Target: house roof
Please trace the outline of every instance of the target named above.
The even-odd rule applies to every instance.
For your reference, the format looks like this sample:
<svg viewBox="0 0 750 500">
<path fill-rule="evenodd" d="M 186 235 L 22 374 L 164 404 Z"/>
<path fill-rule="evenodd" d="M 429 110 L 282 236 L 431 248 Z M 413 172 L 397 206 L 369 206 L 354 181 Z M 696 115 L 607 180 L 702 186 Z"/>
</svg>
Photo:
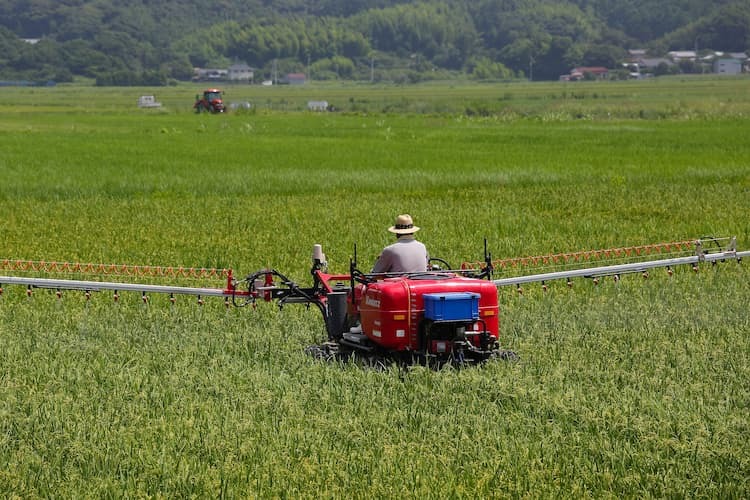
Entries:
<svg viewBox="0 0 750 500">
<path fill-rule="evenodd" d="M 608 73 L 610 70 L 605 67 L 575 67 L 571 73 L 582 73 L 580 74 L 588 73 L 597 74 Z"/>
<path fill-rule="evenodd" d="M 199 74 L 225 74 L 229 71 L 227 69 L 209 68 L 194 68 L 194 71 Z"/>
<path fill-rule="evenodd" d="M 696 52 L 694 51 L 670 51 L 668 54 L 670 57 L 680 59 L 684 59 L 695 58 L 696 56 Z"/>
<path fill-rule="evenodd" d="M 643 66 L 647 68 L 654 68 L 658 66 L 662 63 L 669 65 L 673 64 L 671 60 L 664 58 L 642 58 L 637 61 L 639 65 Z"/>
</svg>

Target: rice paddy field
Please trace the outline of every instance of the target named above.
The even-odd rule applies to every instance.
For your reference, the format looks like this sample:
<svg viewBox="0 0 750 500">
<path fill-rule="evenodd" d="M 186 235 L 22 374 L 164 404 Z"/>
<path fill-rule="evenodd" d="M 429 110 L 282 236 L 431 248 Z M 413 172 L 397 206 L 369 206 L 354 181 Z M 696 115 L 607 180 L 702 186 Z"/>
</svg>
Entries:
<svg viewBox="0 0 750 500">
<path fill-rule="evenodd" d="M 0 300 L 0 496 L 6 498 L 206 498 L 645 498 L 654 497 L 747 498 L 750 493 L 750 275 L 747 262 L 712 266 L 610 280 L 550 284 L 550 291 L 499 289 L 502 345 L 520 354 L 519 362 L 494 361 L 475 368 L 370 370 L 354 364 L 326 364 L 306 356 L 303 348 L 326 338 L 320 313 L 300 307 L 225 308 L 222 300 L 178 299 L 176 304 L 155 295 L 146 306 L 138 294 L 123 294 L 116 305 L 109 294 L 56 293 L 5 285 Z M 750 79 L 672 79 L 617 83 L 449 84 L 391 88 L 351 85 L 292 88 L 229 87 L 227 102 L 250 102 L 253 108 L 220 115 L 193 114 L 191 106 L 199 87 L 185 85 L 167 89 L 118 89 L 71 86 L 3 89 L 7 100 L 0 118 L 0 262 L 9 259 L 228 268 L 240 276 L 270 266 L 306 285 L 313 243 L 322 244 L 332 270 L 346 273 L 356 245 L 360 266 L 367 269 L 391 237 L 386 230 L 397 213 L 411 213 L 431 254 L 455 264 L 482 258 L 484 238 L 495 259 L 683 240 L 706 236 L 737 236 L 739 249 L 750 249 Z M 307 100 L 328 100 L 338 112 L 305 112 Z M 137 109 L 138 95 L 155 93 L 162 109 Z"/>
</svg>

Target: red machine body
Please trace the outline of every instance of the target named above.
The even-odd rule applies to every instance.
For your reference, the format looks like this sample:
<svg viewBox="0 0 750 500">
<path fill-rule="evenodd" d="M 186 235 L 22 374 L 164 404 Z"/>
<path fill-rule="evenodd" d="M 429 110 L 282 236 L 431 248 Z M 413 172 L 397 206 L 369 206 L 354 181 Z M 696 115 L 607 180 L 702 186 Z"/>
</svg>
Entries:
<svg viewBox="0 0 750 500">
<path fill-rule="evenodd" d="M 476 348 L 487 349 L 488 345 L 496 345 L 499 332 L 499 310 L 497 289 L 491 281 L 464 277 L 448 273 L 435 273 L 417 277 L 411 276 L 388 278 L 357 287 L 356 299 L 362 333 L 373 343 L 389 351 L 402 352 L 406 351 L 439 354 L 452 353 L 458 339 L 463 345 L 467 342 Z"/>
<path fill-rule="evenodd" d="M 261 270 L 245 278 L 249 290 L 236 297 L 244 297 L 244 302 L 235 305 L 253 304 L 256 298 L 277 302 L 280 308 L 289 303 L 316 305 L 323 315 L 329 342 L 307 349 L 315 357 L 347 359 L 351 356 L 362 357 L 371 361 L 388 358 L 398 360 L 406 364 L 417 363 L 431 364 L 481 362 L 494 357 L 513 358 L 514 353 L 500 349 L 499 336 L 499 312 L 497 288 L 488 278 L 488 268 L 479 272 L 458 270 L 450 271 L 438 270 L 400 274 L 365 274 L 356 269 L 356 260 L 351 261 L 349 274 L 330 274 L 324 271 L 325 263 L 323 251 L 316 245 L 313 252 L 312 287 L 301 287 L 276 270 Z M 280 279 L 280 284 L 275 284 L 274 278 Z"/>
<path fill-rule="evenodd" d="M 197 113 L 203 112 L 218 113 L 224 113 L 226 109 L 223 102 L 222 92 L 220 89 L 212 88 L 204 90 L 204 91 L 202 96 L 198 95 L 195 102 L 194 107 Z"/>
</svg>

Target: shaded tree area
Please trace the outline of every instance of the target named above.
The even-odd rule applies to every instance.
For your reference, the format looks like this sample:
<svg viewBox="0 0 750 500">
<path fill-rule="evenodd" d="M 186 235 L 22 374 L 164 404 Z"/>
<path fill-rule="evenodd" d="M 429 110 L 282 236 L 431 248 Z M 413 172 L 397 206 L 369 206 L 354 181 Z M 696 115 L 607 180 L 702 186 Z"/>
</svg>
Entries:
<svg viewBox="0 0 750 500">
<path fill-rule="evenodd" d="M 601 22 L 587 15 L 573 4 L 541 1 L 527 1 L 522 3 L 508 0 L 480 0 L 475 5 L 474 17 L 480 21 L 479 28 L 482 33 L 486 48 L 493 58 L 538 79 L 556 79 L 559 75 L 567 72 L 571 67 L 587 63 L 586 54 L 594 46 L 601 43 L 601 37 L 605 27 Z"/>
<path fill-rule="evenodd" d="M 263 75 L 273 70 L 311 72 L 317 79 L 371 79 L 375 67 L 381 79 L 411 81 L 462 73 L 478 79 L 516 78 L 554 79 L 578 65 L 617 67 L 630 47 L 647 47 L 657 51 L 700 48 L 742 52 L 750 48 L 750 0 L 570 0 L 564 1 L 542 0 L 251 0 L 243 1 L 143 0 L 0 0 L 0 79 L 20 79 L 68 81 L 75 76 L 89 77 L 104 85 L 168 84 L 172 80 L 190 79 L 194 67 L 225 67 L 233 62 L 246 62 Z M 40 39 L 37 44 L 25 43 L 20 39 Z"/>
<path fill-rule="evenodd" d="M 728 52 L 746 50 L 750 47 L 750 1 L 731 3 L 716 9 L 710 14 L 686 25 L 667 35 L 659 41 L 658 47 L 670 50 L 676 50 L 687 47 L 700 50 L 707 48 Z"/>
</svg>

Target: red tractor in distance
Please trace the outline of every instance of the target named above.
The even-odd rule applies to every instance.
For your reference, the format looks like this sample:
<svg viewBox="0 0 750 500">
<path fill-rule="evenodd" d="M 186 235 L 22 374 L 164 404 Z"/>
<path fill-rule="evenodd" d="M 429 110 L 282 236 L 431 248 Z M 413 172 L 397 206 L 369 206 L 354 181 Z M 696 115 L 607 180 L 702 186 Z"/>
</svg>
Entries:
<svg viewBox="0 0 750 500">
<path fill-rule="evenodd" d="M 197 94 L 194 106 L 196 113 L 206 112 L 215 113 L 224 113 L 226 109 L 223 102 L 222 95 L 222 91 L 219 89 L 213 88 L 204 90 L 203 95 Z"/>
</svg>

